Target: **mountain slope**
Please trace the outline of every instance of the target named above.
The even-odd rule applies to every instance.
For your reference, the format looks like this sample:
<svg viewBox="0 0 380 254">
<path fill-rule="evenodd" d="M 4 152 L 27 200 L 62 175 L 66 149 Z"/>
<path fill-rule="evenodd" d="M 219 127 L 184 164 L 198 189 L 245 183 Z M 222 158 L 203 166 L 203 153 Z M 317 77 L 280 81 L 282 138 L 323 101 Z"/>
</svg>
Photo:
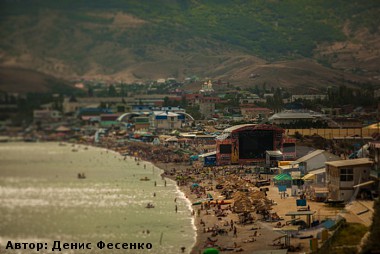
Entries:
<svg viewBox="0 0 380 254">
<path fill-rule="evenodd" d="M 18 68 L 0 68 L 0 92 L 16 93 L 41 92 L 64 93 L 71 93 L 78 90 L 74 88 L 67 82 L 45 74 L 40 72 L 34 71 Z"/>
<path fill-rule="evenodd" d="M 228 80 L 240 85 L 249 85 L 266 82 L 270 86 L 318 86 L 346 84 L 358 85 L 366 83 L 379 84 L 377 67 L 380 61 L 379 28 L 379 2 L 374 0 L 331 1 L 327 0 L 309 1 L 254 1 L 224 0 L 202 1 L 190 0 L 134 1 L 112 0 L 108 1 L 88 0 L 51 1 L 47 0 L 9 0 L 0 2 L 0 65 L 13 66 L 33 69 L 62 78 L 98 78 L 130 81 L 174 77 L 181 79 L 191 75 Z M 254 81 L 248 77 L 257 72 L 261 75 Z"/>
</svg>

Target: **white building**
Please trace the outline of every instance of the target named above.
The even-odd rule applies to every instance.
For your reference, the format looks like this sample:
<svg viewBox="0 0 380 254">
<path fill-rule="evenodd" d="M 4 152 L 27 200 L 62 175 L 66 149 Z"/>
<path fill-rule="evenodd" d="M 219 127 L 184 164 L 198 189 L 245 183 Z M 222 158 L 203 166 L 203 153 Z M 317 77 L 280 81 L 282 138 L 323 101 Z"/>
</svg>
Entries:
<svg viewBox="0 0 380 254">
<path fill-rule="evenodd" d="M 312 122 L 315 120 L 320 119 L 324 119 L 325 117 L 324 115 L 313 111 L 297 111 L 290 110 L 286 111 L 283 111 L 275 114 L 270 117 L 269 117 L 268 121 L 271 123 L 278 124 L 291 124 L 296 123 L 301 121 L 304 122 Z"/>
<path fill-rule="evenodd" d="M 327 98 L 327 95 L 321 94 L 312 94 L 314 95 L 308 94 L 305 94 L 301 95 L 292 95 L 291 99 L 292 101 L 293 102 L 298 99 L 306 100 L 310 100 L 311 101 L 316 100 L 318 99 L 323 100 Z"/>
<path fill-rule="evenodd" d="M 157 130 L 175 130 L 181 128 L 182 122 L 185 116 L 183 115 L 171 112 L 163 111 L 154 111 L 151 116 L 151 128 Z"/>
<path fill-rule="evenodd" d="M 293 165 L 297 165 L 301 172 L 307 173 L 313 170 L 315 170 L 324 167 L 326 162 L 339 160 L 340 158 L 337 156 L 324 150 L 316 150 L 302 157 L 291 163 Z"/>
</svg>

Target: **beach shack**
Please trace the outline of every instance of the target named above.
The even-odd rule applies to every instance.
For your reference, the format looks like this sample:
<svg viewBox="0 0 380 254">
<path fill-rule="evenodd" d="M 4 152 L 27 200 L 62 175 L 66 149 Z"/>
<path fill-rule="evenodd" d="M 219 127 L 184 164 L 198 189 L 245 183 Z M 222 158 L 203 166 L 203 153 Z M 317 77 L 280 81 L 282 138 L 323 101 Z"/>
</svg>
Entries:
<svg viewBox="0 0 380 254">
<path fill-rule="evenodd" d="M 358 194 L 365 193 L 369 191 L 368 187 L 374 182 L 370 180 L 370 172 L 372 168 L 373 162 L 367 158 L 359 158 L 361 159 L 343 160 L 336 161 L 330 162 L 326 162 L 326 167 L 327 187 L 329 191 L 329 199 L 336 201 L 348 201 L 352 198 L 356 198 Z"/>
</svg>

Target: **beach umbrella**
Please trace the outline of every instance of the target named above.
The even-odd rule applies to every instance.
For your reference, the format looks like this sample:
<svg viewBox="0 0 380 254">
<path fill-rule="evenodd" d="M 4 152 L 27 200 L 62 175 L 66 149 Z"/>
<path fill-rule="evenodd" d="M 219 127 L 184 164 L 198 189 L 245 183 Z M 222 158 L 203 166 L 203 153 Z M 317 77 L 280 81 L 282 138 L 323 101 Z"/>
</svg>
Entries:
<svg viewBox="0 0 380 254">
<path fill-rule="evenodd" d="M 204 254 L 219 254 L 219 250 L 214 248 L 208 248 L 204 250 L 203 253 Z"/>
</svg>

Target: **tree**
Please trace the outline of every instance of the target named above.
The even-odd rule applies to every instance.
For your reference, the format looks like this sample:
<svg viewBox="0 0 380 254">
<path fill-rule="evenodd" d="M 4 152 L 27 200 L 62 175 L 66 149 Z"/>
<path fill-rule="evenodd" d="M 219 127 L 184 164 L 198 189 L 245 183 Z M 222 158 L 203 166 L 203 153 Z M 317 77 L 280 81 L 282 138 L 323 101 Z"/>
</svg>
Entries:
<svg viewBox="0 0 380 254">
<path fill-rule="evenodd" d="M 109 97 L 113 97 L 117 96 L 117 92 L 114 86 L 114 85 L 111 84 L 108 89 L 108 95 Z"/>
</svg>

